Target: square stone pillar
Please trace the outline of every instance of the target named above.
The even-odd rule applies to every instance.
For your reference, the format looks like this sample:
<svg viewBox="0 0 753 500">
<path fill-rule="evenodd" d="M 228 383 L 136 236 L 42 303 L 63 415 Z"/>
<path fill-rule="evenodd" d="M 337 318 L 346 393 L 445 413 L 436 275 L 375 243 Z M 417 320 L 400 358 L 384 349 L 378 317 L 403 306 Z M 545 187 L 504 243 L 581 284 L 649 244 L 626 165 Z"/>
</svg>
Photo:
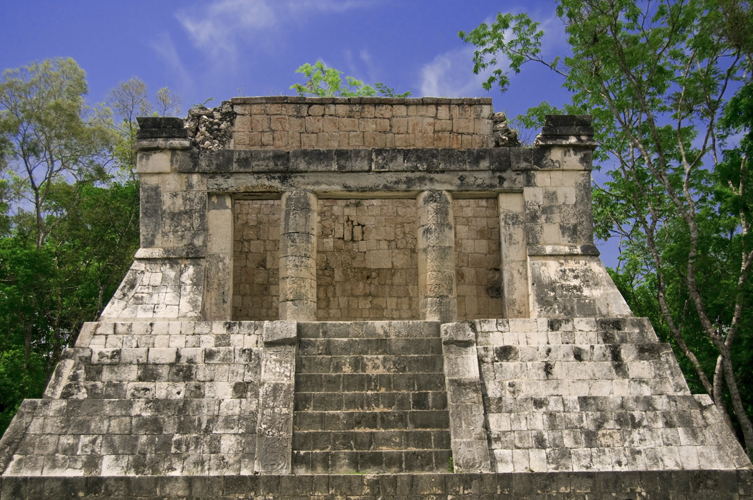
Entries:
<svg viewBox="0 0 753 500">
<path fill-rule="evenodd" d="M 233 215 L 233 200 L 230 194 L 209 194 L 207 206 L 207 252 L 204 313 L 205 321 L 230 321 L 232 317 L 233 269 L 234 224 Z"/>
<path fill-rule="evenodd" d="M 528 318 L 530 314 L 529 297 L 528 260 L 524 197 L 522 193 L 500 193 L 498 197 L 498 206 L 500 225 L 500 247 L 503 295 L 503 317 L 508 318 Z"/>
<path fill-rule="evenodd" d="M 420 319 L 445 323 L 455 321 L 457 314 L 457 300 L 455 266 L 454 227 L 454 219 L 452 211 L 452 198 L 448 192 L 431 190 L 420 193 L 417 198 L 418 210 L 417 252 L 418 256 L 419 306 Z"/>
<path fill-rule="evenodd" d="M 280 282 L 279 305 L 279 320 L 316 321 L 317 315 L 316 259 L 317 205 L 317 196 L 307 191 L 290 191 L 282 195 L 279 268 Z"/>
</svg>

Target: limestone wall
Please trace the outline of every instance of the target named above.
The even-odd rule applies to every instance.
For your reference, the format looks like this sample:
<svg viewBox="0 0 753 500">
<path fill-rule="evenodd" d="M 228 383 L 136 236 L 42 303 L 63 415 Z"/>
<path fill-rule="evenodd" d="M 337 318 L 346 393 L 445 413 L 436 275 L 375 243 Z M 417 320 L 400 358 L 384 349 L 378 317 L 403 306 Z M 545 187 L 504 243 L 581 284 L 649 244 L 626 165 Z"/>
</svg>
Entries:
<svg viewBox="0 0 753 500">
<path fill-rule="evenodd" d="M 236 99 L 223 107 L 225 130 L 234 130 L 235 138 L 207 148 L 177 119 L 145 119 L 140 126 L 138 172 L 142 181 L 142 245 L 132 269 L 105 312 L 104 318 L 175 319 L 186 313 L 206 320 L 423 319 L 442 320 L 510 317 L 631 315 L 600 262 L 593 242 L 590 179 L 593 139 L 589 117 L 550 116 L 534 147 L 488 147 L 494 135 L 491 102 L 483 99 L 322 99 L 267 97 Z M 380 204 L 408 203 L 427 218 L 415 228 L 427 237 L 414 243 L 428 260 L 406 265 L 403 245 L 417 237 L 405 227 L 403 240 L 367 235 L 359 222 L 350 221 L 350 241 L 339 240 L 367 261 L 346 272 L 338 272 L 335 227 L 347 227 L 346 219 L 331 226 L 329 236 L 321 235 L 323 258 L 316 272 L 317 221 L 329 218 L 316 213 L 320 200 L 381 199 Z M 290 199 L 277 220 L 252 207 L 267 206 L 231 202 L 252 199 Z M 242 135 L 271 133 L 272 143 L 257 147 L 243 144 Z M 180 266 L 180 279 L 168 286 L 154 268 Z M 379 146 L 359 139 L 372 133 L 404 137 Z M 445 127 L 461 139 L 448 145 L 424 142 L 442 139 Z M 347 132 L 348 142 L 335 145 L 319 140 Z M 279 255 L 275 278 L 275 244 L 295 254 Z M 158 304 L 147 303 L 155 292 L 165 294 Z M 404 133 L 402 120 L 413 125 Z M 295 132 L 302 137 L 286 143 Z M 389 250 L 389 258 L 375 254 Z"/>
<path fill-rule="evenodd" d="M 281 205 L 280 200 L 237 200 L 234 205 L 235 238 L 234 243 L 233 318 L 237 320 L 273 320 L 278 319 L 280 215 Z"/>
<path fill-rule="evenodd" d="M 458 319 L 497 318 L 502 317 L 502 298 L 500 268 L 501 262 L 500 252 L 499 221 L 496 199 L 454 199 L 453 204 L 453 212 L 455 219 L 455 250 L 457 289 Z"/>
<path fill-rule="evenodd" d="M 266 149 L 285 150 L 308 149 L 416 148 L 444 148 L 467 149 L 493 146 L 492 131 L 492 107 L 490 98 L 441 99 L 437 98 L 344 98 L 251 97 L 232 99 L 233 110 L 237 113 L 234 126 L 233 149 Z"/>
<path fill-rule="evenodd" d="M 418 319 L 418 268 L 416 250 L 417 212 L 415 199 L 392 199 L 350 200 L 323 199 L 319 201 L 319 228 L 317 258 L 317 316 L 320 321 L 368 319 Z"/>
</svg>

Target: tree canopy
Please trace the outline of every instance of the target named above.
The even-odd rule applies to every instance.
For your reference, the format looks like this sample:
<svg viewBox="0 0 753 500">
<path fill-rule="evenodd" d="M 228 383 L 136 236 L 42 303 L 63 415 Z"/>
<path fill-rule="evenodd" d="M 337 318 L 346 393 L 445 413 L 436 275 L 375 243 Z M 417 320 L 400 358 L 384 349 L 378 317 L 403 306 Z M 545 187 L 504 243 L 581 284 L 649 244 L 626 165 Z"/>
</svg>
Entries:
<svg viewBox="0 0 753 500">
<path fill-rule="evenodd" d="M 344 84 L 341 76 L 343 73 L 334 68 L 328 68 L 322 61 L 318 61 L 313 65 L 306 63 L 297 69 L 295 73 L 301 73 L 309 80 L 304 84 L 294 84 L 289 88 L 295 90 L 301 96 L 326 97 L 367 97 L 379 95 L 381 97 L 409 97 L 413 92 L 397 93 L 393 89 L 380 82 L 375 83 L 373 87 L 369 85 L 365 85 L 362 81 L 346 75 Z"/>
<path fill-rule="evenodd" d="M 749 39 L 730 31 L 730 21 L 751 22 L 748 5 L 726 0 L 662 0 L 655 2 L 628 0 L 558 0 L 556 10 L 567 35 L 567 50 L 549 59 L 542 51 L 543 30 L 526 14 L 498 14 L 494 22 L 459 36 L 475 46 L 474 72 L 491 71 L 484 88 L 506 90 L 512 83 L 511 76 L 530 63 L 543 64 L 561 77 L 572 98 L 561 112 L 593 115 L 600 145 L 595 157 L 608 179 L 602 186 L 593 186 L 598 237 L 620 237 L 621 265 L 612 275 L 636 313 L 650 315 L 659 334 L 672 342 L 696 388 L 708 392 L 725 415 L 727 401 L 749 454 L 753 449 L 753 395 L 740 382 L 751 378 L 750 320 L 749 271 L 753 262 L 747 177 L 746 143 L 752 116 L 747 110 L 750 81 Z M 530 125 L 539 124 L 544 112 L 556 111 L 544 102 L 519 119 Z M 742 141 L 735 141 L 733 130 L 744 133 Z"/>
<path fill-rule="evenodd" d="M 180 97 L 163 87 L 150 102 L 147 86 L 136 77 L 119 84 L 109 95 L 107 104 L 93 109 L 84 102 L 87 90 L 85 72 L 71 59 L 55 59 L 5 71 L 0 82 L 0 333 L 0 434 L 4 431 L 24 398 L 39 398 L 64 348 L 73 344 L 83 322 L 96 320 L 130 266 L 139 242 L 139 188 L 135 176 L 136 115 L 179 113 Z"/>
</svg>

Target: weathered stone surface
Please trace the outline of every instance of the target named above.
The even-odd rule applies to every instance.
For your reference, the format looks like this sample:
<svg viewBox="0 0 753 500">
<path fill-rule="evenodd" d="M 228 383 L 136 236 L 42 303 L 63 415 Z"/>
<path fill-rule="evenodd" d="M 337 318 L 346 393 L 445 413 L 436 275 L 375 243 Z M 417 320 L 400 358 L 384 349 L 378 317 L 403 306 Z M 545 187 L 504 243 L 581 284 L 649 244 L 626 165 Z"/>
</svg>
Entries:
<svg viewBox="0 0 753 500">
<path fill-rule="evenodd" d="M 313 193 L 305 191 L 291 191 L 284 194 L 282 198 L 282 207 L 280 236 L 281 240 L 280 259 L 279 317 L 283 320 L 315 320 L 317 299 L 316 280 L 310 277 L 312 273 L 311 264 L 316 261 L 317 205 L 317 199 Z M 298 257 L 303 259 L 292 259 L 288 257 Z"/>
<path fill-rule="evenodd" d="M 647 471 L 636 474 L 613 472 L 498 474 L 421 474 L 339 475 L 320 476 L 312 475 L 281 476 L 169 477 L 160 478 L 140 477 L 124 478 L 120 481 L 98 478 L 3 478 L 1 484 L 3 497 L 25 500 L 48 498 L 61 493 L 90 498 L 138 499 L 157 498 L 210 498 L 225 500 L 247 497 L 328 499 L 345 494 L 365 500 L 409 498 L 448 500 L 454 498 L 499 498 L 510 499 L 542 495 L 554 499 L 569 499 L 576 495 L 595 499 L 638 496 L 698 499 L 750 499 L 747 488 L 752 479 L 750 471 L 709 471 L 704 473 L 661 471 Z"/>
<path fill-rule="evenodd" d="M 418 272 L 416 246 L 417 226 L 416 203 L 414 199 L 320 199 L 319 204 L 319 231 L 317 237 L 317 251 L 316 266 L 314 270 L 317 286 L 318 320 L 399 320 L 418 319 Z"/>
<path fill-rule="evenodd" d="M 531 256 L 529 260 L 529 269 L 531 284 L 531 308 L 536 316 L 550 318 L 586 317 L 590 316 L 611 317 L 632 316 L 631 311 L 609 276 L 598 257 L 578 256 Z"/>
<path fill-rule="evenodd" d="M 139 126 L 137 137 L 139 139 L 170 138 L 183 138 L 187 136 L 187 132 L 184 126 L 183 120 L 179 118 L 169 117 L 139 117 L 137 119 Z"/>
<path fill-rule="evenodd" d="M 133 320 L 184 319 L 201 319 L 204 282 L 204 259 L 136 260 L 113 297 L 100 317 L 110 319 L 127 318 Z"/>
<path fill-rule="evenodd" d="M 426 98 L 413 99 L 371 98 L 370 102 L 355 101 L 351 98 L 335 98 L 330 104 L 322 100 L 311 102 L 299 102 L 294 98 L 285 97 L 279 103 L 274 96 L 250 105 L 244 102 L 232 102 L 236 117 L 233 138 L 235 149 L 264 150 L 290 150 L 388 148 L 442 148 L 465 149 L 492 146 L 492 115 L 491 102 L 487 99 L 448 99 Z"/>
<path fill-rule="evenodd" d="M 262 358 L 261 385 L 259 395 L 259 407 L 254 472 L 265 474 L 289 474 L 292 468 L 292 454 L 295 362 L 296 352 L 297 325 L 295 321 L 279 321 L 275 322 L 265 322 L 263 335 L 264 347 Z"/>
<path fill-rule="evenodd" d="M 231 196 L 222 194 L 209 196 L 207 211 L 207 234 L 206 283 L 204 290 L 204 317 L 208 320 L 225 320 L 232 317 L 234 268 L 233 259 L 234 255 L 233 248 L 234 240 L 233 201 Z"/>
<path fill-rule="evenodd" d="M 724 425 L 710 424 L 715 418 L 712 412 L 704 413 L 710 404 L 691 396 L 668 345 L 658 343 L 650 324 L 646 319 L 623 318 L 598 319 L 600 318 L 477 321 L 478 353 L 490 442 L 498 472 L 607 471 L 726 469 L 748 467 L 739 447 L 727 449 L 723 444 L 734 438 Z"/>
<path fill-rule="evenodd" d="M 442 325 L 442 337 L 445 379 L 448 391 L 448 406 L 450 418 L 454 471 L 459 472 L 488 472 L 492 471 L 486 431 L 476 344 L 476 325 L 470 321 Z"/>
<path fill-rule="evenodd" d="M 516 147 L 488 100 L 264 97 L 236 99 L 215 110 L 192 110 L 188 137 L 181 120 L 147 119 L 137 144 L 141 194 L 141 247 L 129 272 L 97 323 L 85 323 L 74 348 L 66 349 L 41 400 L 25 401 L 0 443 L 0 497 L 5 498 L 514 498 L 752 498 L 751 463 L 707 396 L 692 396 L 669 345 L 660 343 L 647 320 L 633 316 L 601 263 L 594 243 L 590 175 L 594 143 L 590 117 L 548 117 L 534 148 Z M 440 474 L 452 463 L 457 474 Z"/>
<path fill-rule="evenodd" d="M 12 455 L 3 465 L 4 476 L 89 476 L 225 474 L 252 473 L 256 438 L 257 403 L 261 364 L 260 348 L 261 324 L 249 323 L 176 321 L 153 323 L 96 323 L 88 328 L 94 332 L 87 348 L 68 349 L 63 356 L 64 365 L 73 365 L 56 377 L 43 400 L 27 402 L 10 428 L 22 429 L 20 441 L 13 445 L 9 442 L 18 432 L 6 433 L 2 449 Z"/>
<path fill-rule="evenodd" d="M 501 277 L 500 224 L 496 198 L 478 198 L 460 199 L 454 198 L 453 205 L 455 240 L 455 257 L 456 271 L 458 319 L 497 318 L 503 316 Z"/>
<path fill-rule="evenodd" d="M 441 191 L 425 191 L 418 195 L 418 235 L 417 240 L 419 280 L 419 312 L 421 319 L 446 322 L 453 321 L 457 316 L 457 295 L 455 273 L 455 248 L 454 217 L 452 211 L 452 199 L 449 193 Z"/>
<path fill-rule="evenodd" d="M 279 270 L 284 269 L 300 269 L 306 264 L 299 262 L 295 265 L 281 264 L 279 255 L 280 241 L 280 199 L 264 199 L 260 200 L 236 200 L 234 206 L 234 266 L 233 275 L 233 320 L 275 320 L 279 318 Z M 282 258 L 301 260 L 309 257 L 291 256 Z M 314 279 L 316 274 L 304 276 Z"/>
<path fill-rule="evenodd" d="M 297 339 L 297 323 L 294 321 L 273 321 L 264 323 L 263 340 L 265 346 L 284 345 L 292 345 L 296 343 Z"/>
</svg>

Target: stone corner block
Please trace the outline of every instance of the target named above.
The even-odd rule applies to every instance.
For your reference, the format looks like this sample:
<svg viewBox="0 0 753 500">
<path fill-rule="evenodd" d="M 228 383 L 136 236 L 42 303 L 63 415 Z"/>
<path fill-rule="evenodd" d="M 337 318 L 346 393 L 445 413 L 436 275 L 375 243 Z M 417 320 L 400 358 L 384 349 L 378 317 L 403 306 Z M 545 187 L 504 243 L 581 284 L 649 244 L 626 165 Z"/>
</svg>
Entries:
<svg viewBox="0 0 753 500">
<path fill-rule="evenodd" d="M 443 345 L 459 345 L 470 346 L 476 343 L 476 331 L 474 322 L 470 321 L 463 321 L 459 322 L 442 324 L 441 328 L 441 334 Z"/>
<path fill-rule="evenodd" d="M 262 338 L 265 346 L 284 345 L 294 345 L 297 339 L 297 321 L 282 321 L 265 321 L 264 324 Z"/>
<path fill-rule="evenodd" d="M 95 333 L 98 323 L 94 322 L 85 322 L 82 326 L 78 336 L 75 343 L 74 347 L 84 348 L 89 347 L 91 341 Z"/>
<path fill-rule="evenodd" d="M 144 174 L 171 173 L 171 153 L 162 151 L 150 152 L 141 151 L 137 158 L 136 172 L 139 174 Z"/>
</svg>

